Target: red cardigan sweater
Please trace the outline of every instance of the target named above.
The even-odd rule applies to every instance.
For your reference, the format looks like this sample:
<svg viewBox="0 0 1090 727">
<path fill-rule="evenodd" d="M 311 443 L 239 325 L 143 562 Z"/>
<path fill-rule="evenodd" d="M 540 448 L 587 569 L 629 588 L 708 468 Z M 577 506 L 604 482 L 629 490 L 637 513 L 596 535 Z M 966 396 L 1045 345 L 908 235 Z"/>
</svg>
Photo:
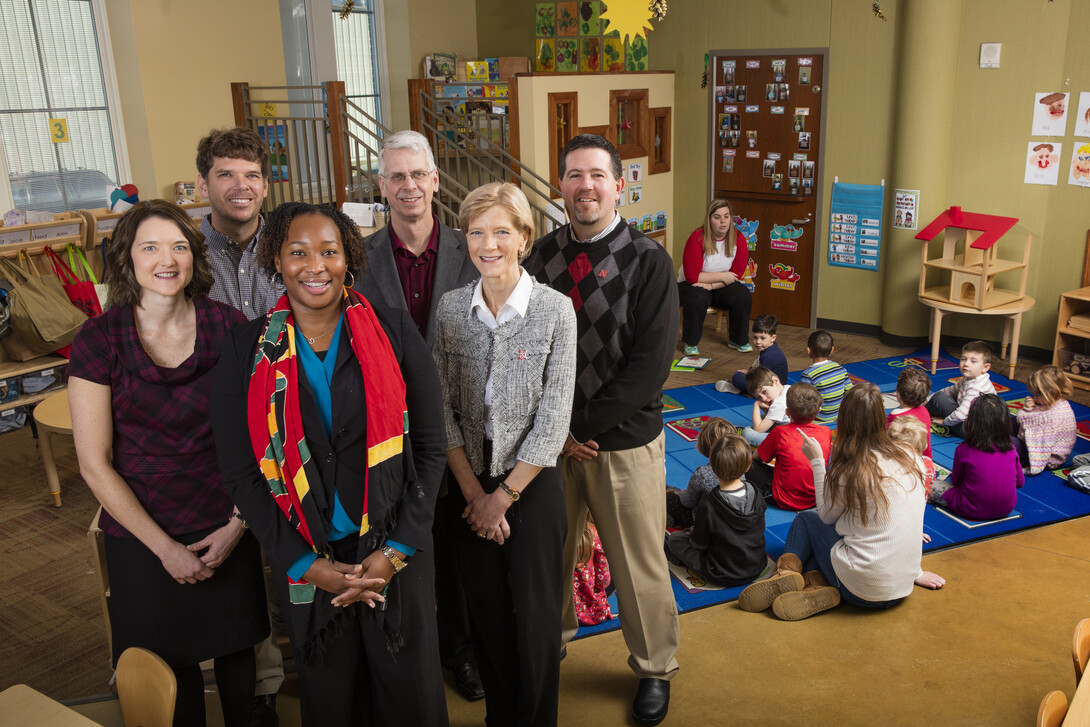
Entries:
<svg viewBox="0 0 1090 727">
<path fill-rule="evenodd" d="M 683 266 L 685 280 L 690 283 L 696 283 L 703 268 L 704 255 L 703 248 L 703 228 L 697 228 L 688 238 L 683 253 Z M 738 233 L 735 255 L 730 270 L 741 280 L 748 264 L 748 249 L 745 237 Z"/>
</svg>

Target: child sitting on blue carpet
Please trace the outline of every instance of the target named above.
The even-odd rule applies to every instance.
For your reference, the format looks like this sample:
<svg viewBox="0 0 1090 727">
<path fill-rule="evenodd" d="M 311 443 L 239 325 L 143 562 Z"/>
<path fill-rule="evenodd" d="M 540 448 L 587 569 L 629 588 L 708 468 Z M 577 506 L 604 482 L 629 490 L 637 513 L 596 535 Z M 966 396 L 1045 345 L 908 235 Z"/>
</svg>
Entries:
<svg viewBox="0 0 1090 727">
<path fill-rule="evenodd" d="M 1076 441 L 1076 422 L 1074 413 L 1068 401 L 1073 392 L 1072 383 L 1062 370 L 1052 365 L 1041 368 L 1032 373 L 1027 385 L 1030 395 L 1026 397 L 1023 409 L 1018 411 L 1013 425 L 1014 443 L 1025 473 L 1029 475 L 1036 475 L 1046 469 L 1052 470 L 1063 467 L 1071 453 Z"/>
<path fill-rule="evenodd" d="M 822 396 L 814 386 L 801 382 L 787 388 L 786 408 L 790 423 L 774 427 L 757 448 L 755 460 L 746 477 L 765 498 L 766 504 L 796 512 L 816 506 L 813 475 L 809 461 L 801 452 L 802 433 L 819 441 L 825 460 L 829 457 L 832 433 L 828 427 L 817 424 L 814 420 L 822 405 Z M 775 460 L 775 466 L 767 464 Z"/>
<path fill-rule="evenodd" d="M 710 583 L 726 587 L 743 585 L 754 581 L 769 564 L 765 550 L 765 505 L 763 497 L 752 485 L 741 479 L 751 464 L 751 448 L 739 435 L 733 434 L 721 438 L 713 445 L 709 455 L 710 464 L 718 480 L 718 488 L 703 497 L 696 509 L 692 528 L 667 535 L 665 545 L 667 559 L 692 570 Z"/>
<path fill-rule="evenodd" d="M 693 514 L 702 497 L 719 486 L 719 481 L 709 463 L 697 468 L 691 476 L 685 490 L 680 491 L 675 488 L 667 488 L 666 501 L 668 525 L 679 528 L 688 528 L 693 526 L 694 522 Z M 737 434 L 735 427 L 720 417 L 712 417 L 701 426 L 696 443 L 696 449 L 704 458 L 708 458 L 713 445 L 724 436 Z"/>
<path fill-rule="evenodd" d="M 748 378 L 759 366 L 769 369 L 779 377 L 781 382 L 787 382 L 788 369 L 786 357 L 776 343 L 777 319 L 775 315 L 763 314 L 758 316 L 753 320 L 750 338 L 752 348 L 759 352 L 758 358 L 746 369 L 741 369 L 735 372 L 731 380 L 719 380 L 715 386 L 718 391 L 745 395 L 749 392 Z"/>
<path fill-rule="evenodd" d="M 928 401 L 926 406 L 934 424 L 948 427 L 952 435 L 964 438 L 963 423 L 968 415 L 972 403 L 979 396 L 985 394 L 996 395 L 996 390 L 990 380 L 989 372 L 993 354 L 992 350 L 988 344 L 980 340 L 968 342 L 962 347 L 959 370 L 962 375 L 960 380 L 936 393 Z"/>
<path fill-rule="evenodd" d="M 833 336 L 824 330 L 817 330 L 810 334 L 807 344 L 807 353 L 813 363 L 801 373 L 801 382 L 813 385 L 821 395 L 822 403 L 819 413 L 814 420 L 815 424 L 828 426 L 835 424 L 840 404 L 849 383 L 848 375 L 844 367 L 828 359 L 834 349 Z"/>
<path fill-rule="evenodd" d="M 1009 411 L 1005 402 L 994 394 L 985 394 L 973 400 L 965 426 L 965 441 L 956 448 L 949 481 L 935 480 L 929 498 L 931 502 L 944 505 L 954 513 L 974 521 L 993 520 L 1007 516 L 1017 504 L 1017 489 L 1024 485 L 1024 474 L 1016 451 L 1011 441 Z"/>
<path fill-rule="evenodd" d="M 774 426 L 781 424 L 787 424 L 791 421 L 786 410 L 786 399 L 790 386 L 784 386 L 781 379 L 769 369 L 762 367 L 757 367 L 748 376 L 749 395 L 755 398 L 752 414 L 752 426 L 743 428 L 740 433 L 747 442 L 753 446 L 757 446 L 766 438 Z"/>
<path fill-rule="evenodd" d="M 796 515 L 787 534 L 784 552 L 776 562 L 776 574 L 741 591 L 738 603 L 742 610 L 754 612 L 772 608 L 778 619 L 799 620 L 835 607 L 843 598 L 851 604 L 870 609 L 891 608 L 912 593 L 914 583 L 934 590 L 946 584 L 940 576 L 922 570 L 921 535 L 925 505 L 920 458 L 904 444 L 891 440 L 886 429 L 882 394 L 875 385 L 865 382 L 850 389 L 843 400 L 838 421 L 838 434 L 827 469 L 819 442 L 803 435 L 803 452 L 813 467 L 817 507 Z"/>
<path fill-rule="evenodd" d="M 925 446 L 921 453 L 924 457 L 929 458 L 933 455 L 930 442 L 931 422 L 931 417 L 925 405 L 931 392 L 931 379 L 923 370 L 914 366 L 909 366 L 900 373 L 897 380 L 896 395 L 899 406 L 890 411 L 887 417 L 887 425 L 892 425 L 895 420 L 902 417 L 911 417 L 917 419 L 923 427 L 926 433 Z M 927 487 L 930 491 L 930 482 Z"/>
</svg>

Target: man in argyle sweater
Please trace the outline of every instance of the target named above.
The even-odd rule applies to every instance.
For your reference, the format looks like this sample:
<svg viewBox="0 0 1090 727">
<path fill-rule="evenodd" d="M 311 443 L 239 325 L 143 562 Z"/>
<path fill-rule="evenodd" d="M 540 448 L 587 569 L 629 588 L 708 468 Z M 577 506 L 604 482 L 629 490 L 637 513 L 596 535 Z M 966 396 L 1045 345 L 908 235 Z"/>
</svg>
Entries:
<svg viewBox="0 0 1090 727">
<path fill-rule="evenodd" d="M 624 188 L 621 160 L 612 143 L 598 135 L 580 135 L 568 142 L 559 159 L 560 185 L 570 223 L 536 241 L 523 266 L 532 276 L 571 297 L 578 319 L 577 379 L 570 428 L 561 463 L 566 495 L 568 531 L 564 552 L 566 572 L 574 571 L 577 547 L 589 512 L 596 524 L 617 590 L 622 631 L 630 652 L 629 665 L 641 679 L 632 712 L 637 724 L 659 724 L 668 711 L 670 681 L 678 669 L 675 655 L 679 641 L 678 617 L 662 542 L 665 525 L 665 460 L 661 396 L 678 338 L 678 301 L 672 259 L 662 246 L 626 224 L 614 207 Z M 565 645 L 578 628 L 568 577 L 563 639 Z"/>
</svg>

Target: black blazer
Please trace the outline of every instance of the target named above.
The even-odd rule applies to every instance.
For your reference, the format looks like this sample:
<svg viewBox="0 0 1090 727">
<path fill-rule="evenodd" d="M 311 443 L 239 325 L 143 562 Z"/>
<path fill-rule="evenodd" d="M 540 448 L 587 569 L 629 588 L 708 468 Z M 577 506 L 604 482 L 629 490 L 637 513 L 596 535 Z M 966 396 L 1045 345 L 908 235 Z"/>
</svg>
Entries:
<svg viewBox="0 0 1090 727">
<path fill-rule="evenodd" d="M 266 323 L 264 316 L 230 330 L 218 364 L 213 390 L 212 420 L 224 486 L 276 567 L 284 572 L 311 548 L 290 524 L 269 492 L 252 450 L 247 423 L 246 404 L 250 375 L 257 340 Z M 411 451 L 411 466 L 422 489 L 398 487 L 396 491 L 381 492 L 372 485 L 368 506 L 371 522 L 380 522 L 393 512 L 397 521 L 387 538 L 414 548 L 425 549 L 430 542 L 435 499 L 446 459 L 440 387 L 433 360 L 408 313 L 375 305 L 374 310 L 388 337 L 405 379 L 410 425 L 407 453 Z M 332 442 L 326 437 L 315 400 L 305 376 L 299 373 L 300 410 L 308 447 L 323 479 L 311 491 L 326 523 L 333 517 L 331 483 L 362 482 L 366 466 L 366 423 L 362 372 L 347 340 L 341 341 L 332 380 Z"/>
<path fill-rule="evenodd" d="M 375 304 L 408 311 L 407 304 L 398 273 L 387 225 L 365 239 L 367 262 L 366 272 L 356 271 L 356 282 L 353 288 Z M 439 301 L 444 294 L 479 278 L 480 274 L 469 258 L 466 240 L 460 231 L 439 223 L 437 262 L 425 339 L 428 349 L 433 348 L 436 334 L 435 315 Z"/>
</svg>

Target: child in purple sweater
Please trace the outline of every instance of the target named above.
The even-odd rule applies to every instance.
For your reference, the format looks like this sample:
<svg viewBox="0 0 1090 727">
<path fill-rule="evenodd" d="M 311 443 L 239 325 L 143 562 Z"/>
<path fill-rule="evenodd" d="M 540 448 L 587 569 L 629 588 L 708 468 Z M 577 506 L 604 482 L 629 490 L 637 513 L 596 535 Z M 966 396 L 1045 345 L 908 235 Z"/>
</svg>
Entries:
<svg viewBox="0 0 1090 727">
<path fill-rule="evenodd" d="M 955 451 L 953 467 L 949 481 L 935 480 L 929 498 L 931 502 L 944 505 L 955 513 L 971 520 L 990 520 L 1007 516 L 1017 503 L 1017 489 L 1024 485 L 1024 475 L 1018 455 L 1012 444 L 1010 436 L 1010 418 L 1006 403 L 993 393 L 978 396 L 972 403 L 965 424 L 965 440 Z"/>
</svg>

